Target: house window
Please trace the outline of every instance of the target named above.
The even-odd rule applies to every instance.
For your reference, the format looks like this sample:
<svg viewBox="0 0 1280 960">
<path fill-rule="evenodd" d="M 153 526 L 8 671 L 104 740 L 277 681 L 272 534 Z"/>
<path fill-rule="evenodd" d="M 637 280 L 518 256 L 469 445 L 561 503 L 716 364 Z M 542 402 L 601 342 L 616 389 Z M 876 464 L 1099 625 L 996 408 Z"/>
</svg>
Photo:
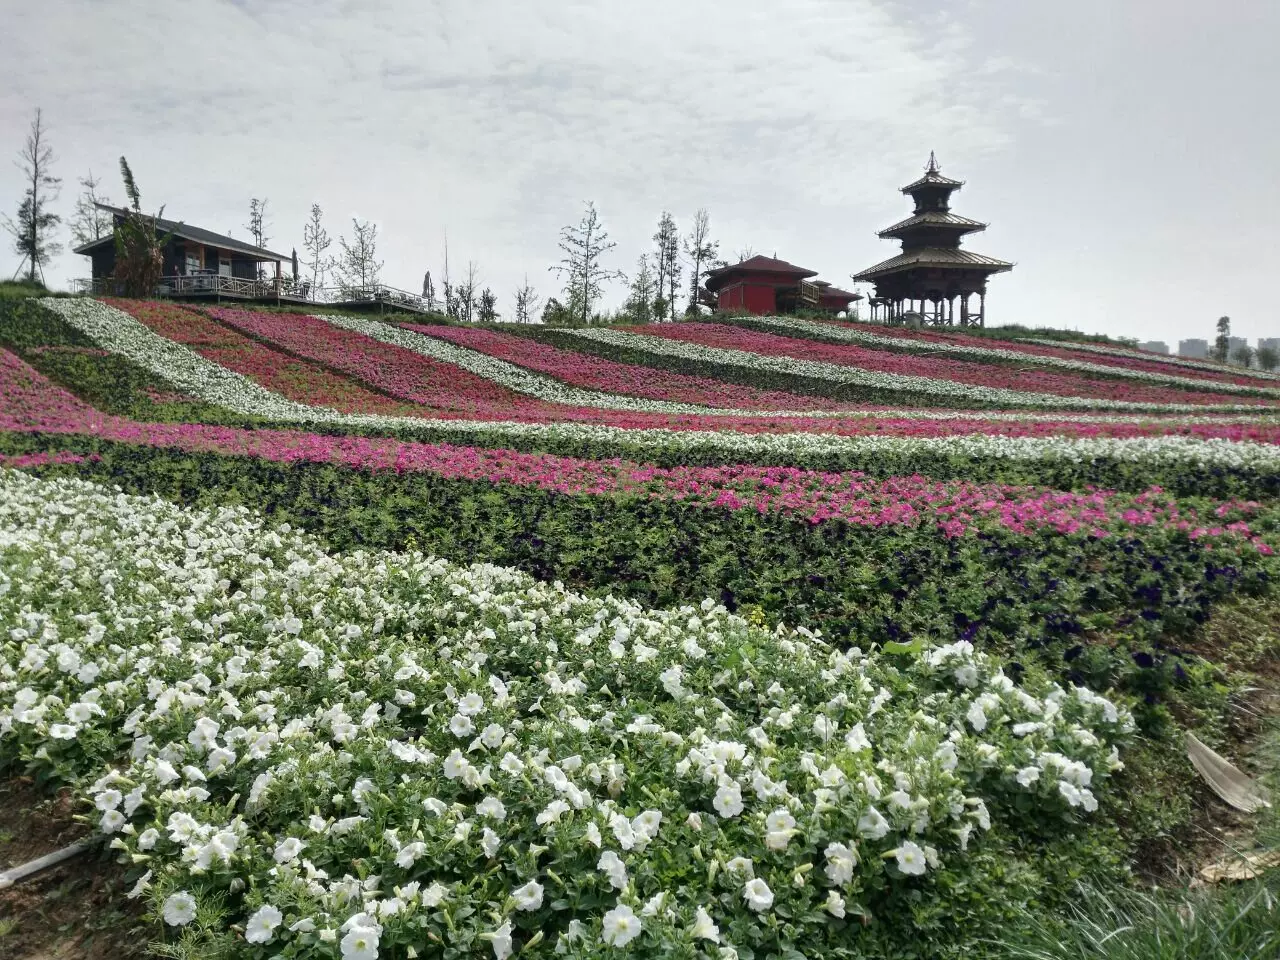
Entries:
<svg viewBox="0 0 1280 960">
<path fill-rule="evenodd" d="M 220 276 L 231 276 L 232 274 L 231 260 L 228 258 L 219 258 L 218 272 Z"/>
<path fill-rule="evenodd" d="M 198 253 L 187 252 L 185 265 L 187 274 L 192 274 L 202 269 L 201 259 Z"/>
</svg>

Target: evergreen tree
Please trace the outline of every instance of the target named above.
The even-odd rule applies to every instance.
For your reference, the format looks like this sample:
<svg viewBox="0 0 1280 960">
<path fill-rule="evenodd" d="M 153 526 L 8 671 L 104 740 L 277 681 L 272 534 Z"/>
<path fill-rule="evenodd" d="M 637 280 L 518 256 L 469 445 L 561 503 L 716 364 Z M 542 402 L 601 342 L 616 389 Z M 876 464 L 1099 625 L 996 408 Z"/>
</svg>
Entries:
<svg viewBox="0 0 1280 960">
<path fill-rule="evenodd" d="M 563 227 L 559 247 L 565 255 L 560 263 L 549 268 L 564 278 L 569 299 L 569 308 L 575 320 L 585 325 L 590 322 L 592 308 L 602 295 L 604 283 L 610 280 L 624 279 L 621 273 L 603 268 L 601 258 L 616 246 L 609 238 L 601 222 L 593 202 L 587 201 L 585 213 L 578 225 Z"/>
<path fill-rule="evenodd" d="M 28 280 L 33 283 L 44 281 L 43 266 L 61 252 L 62 246 L 52 239 L 53 232 L 61 222 L 61 217 L 48 209 L 60 191 L 61 179 L 52 175 L 51 169 L 56 160 L 52 147 L 48 144 L 41 110 L 37 109 L 17 161 L 25 187 L 16 220 L 5 217 L 3 226 L 14 239 L 14 251 L 22 257 L 15 278 L 26 268 Z"/>
<path fill-rule="evenodd" d="M 516 290 L 514 295 L 515 309 L 515 322 L 520 323 L 531 323 L 539 305 L 539 299 L 534 290 L 529 284 L 526 273 L 522 286 Z"/>
<path fill-rule="evenodd" d="M 353 238 L 350 244 L 342 234 L 339 238 L 340 254 L 333 266 L 340 283 L 349 290 L 361 292 L 377 286 L 384 262 L 376 260 L 377 225 L 367 221 L 363 221 L 353 218 Z"/>
<path fill-rule="evenodd" d="M 1217 334 L 1213 354 L 1215 359 L 1222 363 L 1227 363 L 1230 343 L 1230 318 L 1223 315 L 1217 322 Z"/>
<path fill-rule="evenodd" d="M 1259 367 L 1263 370 L 1269 372 L 1274 371 L 1280 364 L 1280 352 L 1273 347 L 1269 346 L 1262 346 L 1257 349 L 1256 354 L 1256 359 Z"/>
<path fill-rule="evenodd" d="M 310 218 L 304 226 L 304 248 L 308 255 L 307 263 L 311 272 L 312 296 L 316 296 L 316 291 L 322 286 L 333 261 L 326 252 L 332 241 L 322 223 L 323 211 L 318 203 L 312 203 Z"/>
<path fill-rule="evenodd" d="M 637 260 L 637 271 L 631 280 L 628 298 L 623 308 L 634 323 L 649 324 L 654 319 L 653 308 L 656 296 L 656 285 L 653 271 L 650 265 L 649 258 L 646 253 Z"/>
<path fill-rule="evenodd" d="M 491 288 L 485 287 L 479 296 L 477 303 L 477 321 L 483 323 L 493 323 L 497 321 L 499 316 L 496 310 L 496 297 Z"/>
</svg>

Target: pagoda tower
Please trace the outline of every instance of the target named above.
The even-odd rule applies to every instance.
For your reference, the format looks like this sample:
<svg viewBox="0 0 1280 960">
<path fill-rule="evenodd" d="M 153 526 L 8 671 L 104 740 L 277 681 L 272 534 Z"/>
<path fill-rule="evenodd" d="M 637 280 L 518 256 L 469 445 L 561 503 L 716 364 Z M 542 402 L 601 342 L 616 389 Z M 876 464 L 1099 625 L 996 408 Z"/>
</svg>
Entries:
<svg viewBox="0 0 1280 960">
<path fill-rule="evenodd" d="M 914 313 L 923 322 L 938 325 L 984 326 L 986 282 L 989 275 L 1010 271 L 1014 264 L 960 248 L 963 236 L 985 230 L 987 225 L 950 212 L 950 195 L 963 186 L 963 182 L 943 176 L 932 151 L 923 177 L 901 188 L 901 192 L 911 196 L 916 207 L 912 216 L 878 233 L 879 238 L 901 240 L 902 253 L 852 276 L 853 281 L 874 283 L 875 295 L 870 302 L 872 320 L 890 323 L 904 323 Z"/>
</svg>

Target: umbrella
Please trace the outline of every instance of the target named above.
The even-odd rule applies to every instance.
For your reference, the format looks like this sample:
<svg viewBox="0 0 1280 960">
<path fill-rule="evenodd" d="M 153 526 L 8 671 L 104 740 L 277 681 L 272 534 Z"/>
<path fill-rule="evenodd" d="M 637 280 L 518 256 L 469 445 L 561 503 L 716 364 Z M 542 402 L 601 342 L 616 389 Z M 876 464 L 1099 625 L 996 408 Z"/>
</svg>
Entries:
<svg viewBox="0 0 1280 960">
<path fill-rule="evenodd" d="M 296 284 L 299 278 L 299 262 L 296 247 L 292 251 L 292 272 L 293 280 Z"/>
</svg>

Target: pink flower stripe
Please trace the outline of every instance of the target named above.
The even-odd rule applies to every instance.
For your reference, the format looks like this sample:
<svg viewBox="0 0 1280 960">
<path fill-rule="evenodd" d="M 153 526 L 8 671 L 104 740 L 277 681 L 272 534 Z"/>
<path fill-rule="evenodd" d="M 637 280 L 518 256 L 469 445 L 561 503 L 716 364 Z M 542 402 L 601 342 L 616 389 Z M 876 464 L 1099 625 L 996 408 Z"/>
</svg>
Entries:
<svg viewBox="0 0 1280 960">
<path fill-rule="evenodd" d="M 835 325 L 877 335 L 935 343 L 943 343 L 984 348 L 997 348 L 1019 352 L 1032 356 L 1044 356 L 1116 367 L 1120 370 L 1131 370 L 1250 387 L 1276 387 L 1276 381 L 1251 376 L 1223 365 L 1221 372 L 1116 354 L 1111 355 L 1088 351 L 1073 350 L 1068 344 L 1060 348 L 1025 343 L 1014 340 L 995 340 L 948 332 L 917 330 L 843 321 L 830 321 Z"/>
<path fill-rule="evenodd" d="M 969 434 L 1021 437 L 1137 437 L 1179 435 L 1272 444 L 1280 442 L 1280 424 L 1247 422 L 1182 423 L 1154 418 L 1138 422 L 1080 422 L 1069 419 L 1028 420 L 914 419 L 889 415 L 848 418 L 746 418 L 727 416 L 709 417 L 610 412 L 551 405 L 553 414 L 539 415 L 507 407 L 495 407 L 469 417 L 431 410 L 408 402 L 398 406 L 316 366 L 300 362 L 217 325 L 207 317 L 169 305 L 152 305 L 174 311 L 161 319 L 157 312 L 146 311 L 150 321 L 171 332 L 179 342 L 201 342 L 220 359 L 229 355 L 237 362 L 231 368 L 263 383 L 289 386 L 286 396 L 348 412 L 360 412 L 360 408 L 380 401 L 388 404 L 387 412 L 445 419 L 489 419 L 533 423 L 584 422 L 604 424 L 625 429 L 716 430 L 755 434 L 802 432 L 848 436 L 876 435 L 925 438 Z M 40 390 L 20 389 L 20 397 L 11 393 L 27 374 L 18 375 L 12 368 L 0 380 L 0 407 L 9 410 L 30 429 L 40 429 L 48 414 L 51 384 Z M 251 371 L 288 365 L 306 375 L 302 386 L 277 374 L 255 377 Z M 81 404 L 72 395 L 59 390 L 61 397 L 51 414 L 58 423 L 67 398 Z M 82 404 L 84 417 L 101 421 L 103 414 Z M 353 392 L 364 403 L 347 404 Z M 340 389 L 322 390 L 323 385 L 335 382 Z M 30 374 L 38 376 L 28 365 L 20 364 Z M 122 308 L 136 302 L 121 301 Z"/>
<path fill-rule="evenodd" d="M 865 405 L 838 402 L 777 391 L 761 390 L 707 378 L 680 374 L 608 360 L 551 346 L 523 337 L 479 328 L 436 325 L 401 324 L 403 328 L 448 341 L 550 376 L 573 386 L 628 396 L 745 410 L 763 410 L 866 409 Z"/>
<path fill-rule="evenodd" d="M 1022 369 L 1005 365 L 900 353 L 854 345 L 837 345 L 770 334 L 739 327 L 708 323 L 681 323 L 622 328 L 632 333 L 713 347 L 743 350 L 767 356 L 779 356 L 834 363 L 867 370 L 953 381 L 979 386 L 998 387 L 1052 395 L 1135 402 L 1216 405 L 1225 402 L 1221 394 L 1152 386 L 1034 368 Z M 1275 405 L 1251 397 L 1241 397 L 1230 402 L 1267 408 Z"/>
<path fill-rule="evenodd" d="M 933 481 L 919 476 L 873 479 L 858 471 L 836 472 L 747 465 L 666 468 L 620 460 L 595 461 L 545 454 L 353 436 L 330 436 L 290 430 L 254 430 L 194 424 L 141 423 L 101 414 L 53 384 L 14 355 L 0 349 L 0 430 L 91 435 L 130 444 L 261 458 L 284 463 L 323 463 L 369 471 L 426 472 L 445 478 L 530 487 L 568 496 L 599 495 L 673 500 L 704 508 L 792 514 L 815 524 L 838 519 L 861 527 L 933 527 L 949 538 L 973 531 L 1003 529 L 1013 533 L 1106 536 L 1134 528 L 1157 527 L 1184 531 L 1195 540 L 1225 540 L 1270 554 L 1272 547 L 1251 531 L 1247 520 L 1261 509 L 1258 503 L 1230 501 L 1216 505 L 1204 520 L 1155 488 L 1136 496 L 1102 490 L 1081 494 L 1028 486 Z M 56 458 L 79 456 L 58 453 L 23 464 L 79 461 Z"/>
<path fill-rule="evenodd" d="M 97 454 L 85 456 L 66 451 L 57 451 L 26 454 L 22 455 L 0 455 L 0 467 L 18 468 L 43 466 L 54 464 L 72 465 L 90 461 L 96 462 L 101 459 Z"/>
</svg>

